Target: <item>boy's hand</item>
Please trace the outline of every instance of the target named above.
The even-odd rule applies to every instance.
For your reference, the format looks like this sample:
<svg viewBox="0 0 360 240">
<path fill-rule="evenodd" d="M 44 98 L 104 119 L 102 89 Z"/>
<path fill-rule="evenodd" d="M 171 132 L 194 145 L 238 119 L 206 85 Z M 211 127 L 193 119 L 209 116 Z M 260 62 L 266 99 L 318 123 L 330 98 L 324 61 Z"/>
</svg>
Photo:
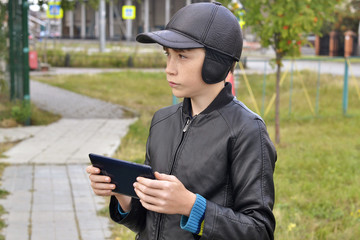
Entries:
<svg viewBox="0 0 360 240">
<path fill-rule="evenodd" d="M 187 216 L 189 216 L 196 199 L 196 195 L 185 188 L 184 186 L 175 176 L 171 175 L 162 174 L 155 172 L 156 180 L 140 177 L 137 178 L 137 182 L 134 183 L 134 187 L 135 191 L 138 196 L 143 207 L 149 210 L 160 213 L 173 214 L 181 214 Z"/>
<path fill-rule="evenodd" d="M 110 177 L 102 175 L 98 175 L 100 174 L 100 169 L 95 167 L 91 165 L 86 168 L 87 173 L 90 173 L 89 178 L 91 182 L 91 186 L 95 194 L 101 196 L 109 196 L 113 195 L 111 190 L 115 189 L 115 184 L 110 183 L 111 181 Z"/>
<path fill-rule="evenodd" d="M 100 174 L 100 169 L 92 166 L 93 165 L 91 165 L 86 168 L 87 173 L 90 173 L 89 178 L 91 182 L 91 186 L 95 194 L 101 196 L 112 196 L 112 195 L 116 197 L 123 210 L 126 212 L 130 211 L 131 207 L 131 197 L 117 193 L 111 191 L 116 188 L 115 184 L 111 183 L 111 181 L 110 177 L 102 175 L 98 175 Z"/>
</svg>

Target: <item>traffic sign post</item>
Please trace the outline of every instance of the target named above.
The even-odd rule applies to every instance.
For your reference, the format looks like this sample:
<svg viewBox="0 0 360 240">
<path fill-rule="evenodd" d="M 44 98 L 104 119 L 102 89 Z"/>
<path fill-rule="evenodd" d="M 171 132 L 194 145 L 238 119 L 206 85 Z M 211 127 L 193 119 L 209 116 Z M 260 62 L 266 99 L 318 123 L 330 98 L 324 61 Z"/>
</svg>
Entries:
<svg viewBox="0 0 360 240">
<path fill-rule="evenodd" d="M 132 5 L 128 5 L 131 4 L 131 1 L 128 0 L 127 3 L 127 5 L 124 5 L 122 8 L 122 17 L 125 21 L 126 19 L 126 37 L 127 41 L 129 41 L 131 40 L 132 32 L 132 21 L 130 20 L 134 20 L 136 17 L 136 7 Z"/>
</svg>

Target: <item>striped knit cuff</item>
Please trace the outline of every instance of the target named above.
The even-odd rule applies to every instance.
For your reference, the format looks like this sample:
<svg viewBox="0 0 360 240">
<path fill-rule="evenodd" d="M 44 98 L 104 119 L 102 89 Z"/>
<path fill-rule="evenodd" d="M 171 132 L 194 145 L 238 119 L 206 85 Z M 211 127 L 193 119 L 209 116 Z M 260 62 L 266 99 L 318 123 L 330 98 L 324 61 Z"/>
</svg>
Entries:
<svg viewBox="0 0 360 240">
<path fill-rule="evenodd" d="M 201 196 L 202 195 L 196 194 L 196 200 L 194 204 L 189 217 L 182 215 L 181 218 L 180 227 L 183 229 L 195 234 L 199 234 L 201 227 L 201 225 L 204 219 L 206 207 L 206 199 Z"/>
</svg>

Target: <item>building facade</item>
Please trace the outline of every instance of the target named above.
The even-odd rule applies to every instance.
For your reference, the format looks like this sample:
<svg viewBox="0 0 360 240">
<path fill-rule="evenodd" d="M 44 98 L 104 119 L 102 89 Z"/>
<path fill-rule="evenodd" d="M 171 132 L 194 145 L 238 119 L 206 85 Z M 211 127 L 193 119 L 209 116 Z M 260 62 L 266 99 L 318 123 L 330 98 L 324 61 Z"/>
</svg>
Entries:
<svg viewBox="0 0 360 240">
<path fill-rule="evenodd" d="M 105 18 L 105 35 L 107 40 L 133 40 L 138 33 L 164 29 L 166 24 L 175 13 L 181 8 L 188 4 L 199 2 L 212 2 L 209 0 L 142 0 L 108 0 L 110 1 L 100 0 L 105 2 L 104 14 Z M 83 2 L 76 2 L 75 7 L 73 11 L 66 11 L 61 22 L 61 38 L 78 39 L 97 39 L 100 35 L 101 17 L 100 15 L 101 9 L 94 9 L 85 1 Z M 136 16 L 134 20 L 124 20 L 122 14 L 122 7 L 125 5 L 130 5 L 135 6 L 136 11 Z"/>
</svg>

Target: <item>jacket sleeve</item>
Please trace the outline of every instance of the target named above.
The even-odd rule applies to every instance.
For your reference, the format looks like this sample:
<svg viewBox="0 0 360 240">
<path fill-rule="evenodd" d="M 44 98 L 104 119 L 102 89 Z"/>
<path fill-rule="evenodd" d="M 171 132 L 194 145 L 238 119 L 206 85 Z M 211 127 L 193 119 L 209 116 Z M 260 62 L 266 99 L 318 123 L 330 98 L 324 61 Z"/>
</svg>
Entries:
<svg viewBox="0 0 360 240">
<path fill-rule="evenodd" d="M 117 199 L 113 196 L 112 195 L 109 206 L 109 211 L 111 219 L 116 222 L 125 226 L 131 230 L 136 233 L 139 233 L 145 227 L 147 210 L 142 206 L 139 200 L 139 199 L 132 198 L 131 203 L 131 209 L 130 211 L 125 217 L 121 216 L 120 212 L 118 210 L 118 203 Z M 148 148 L 150 139 L 150 135 L 149 135 L 146 146 L 146 153 L 145 164 L 149 165 L 150 163 L 150 159 L 149 150 Z"/>
<path fill-rule="evenodd" d="M 232 145 L 229 157 L 231 162 L 230 177 L 232 185 L 232 207 L 225 207 L 207 200 L 204 222 L 204 227 L 203 234 L 201 239 L 273 239 L 273 235 L 275 227 L 275 219 L 272 212 L 274 201 L 274 192 L 273 173 L 277 156 L 275 149 L 268 135 L 265 125 L 262 120 L 258 120 L 250 121 L 234 139 Z"/>
</svg>

